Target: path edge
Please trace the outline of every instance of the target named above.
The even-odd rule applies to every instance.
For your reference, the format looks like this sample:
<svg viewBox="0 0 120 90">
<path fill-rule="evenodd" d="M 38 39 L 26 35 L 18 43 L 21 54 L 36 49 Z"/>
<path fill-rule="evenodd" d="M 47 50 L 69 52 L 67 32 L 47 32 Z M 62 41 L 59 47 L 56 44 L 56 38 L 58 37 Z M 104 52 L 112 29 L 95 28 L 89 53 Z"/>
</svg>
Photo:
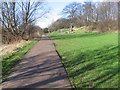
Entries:
<svg viewBox="0 0 120 90">
<path fill-rule="evenodd" d="M 63 66 L 65 71 L 67 75 L 67 77 L 71 87 L 73 87 L 71 88 L 76 90 L 77 89 L 75 85 L 72 83 L 71 82 L 69 78 L 69 76 L 64 64 L 65 63 L 63 63 L 60 61 Z M 56 45 L 51 38 L 48 37 L 52 42 L 55 48 L 55 52 L 56 52 L 60 59 L 61 61 L 62 59 L 62 58 L 58 51 L 56 49 Z"/>
</svg>

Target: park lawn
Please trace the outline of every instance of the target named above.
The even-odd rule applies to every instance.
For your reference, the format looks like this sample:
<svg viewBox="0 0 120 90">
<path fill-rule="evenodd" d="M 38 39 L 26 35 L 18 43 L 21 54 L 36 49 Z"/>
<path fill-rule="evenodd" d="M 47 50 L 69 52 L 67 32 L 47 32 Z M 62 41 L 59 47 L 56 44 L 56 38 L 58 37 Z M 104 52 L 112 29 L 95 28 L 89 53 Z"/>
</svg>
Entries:
<svg viewBox="0 0 120 90">
<path fill-rule="evenodd" d="M 118 77 L 120 78 L 118 75 L 118 69 L 120 69 L 118 66 L 118 33 L 81 33 L 83 34 L 77 33 L 79 34 L 67 34 L 61 35 L 51 34 L 50 38 L 53 39 L 54 42 L 56 46 L 56 48 L 62 58 L 62 62 L 64 65 L 68 73 L 69 79 L 73 86 L 73 87 L 78 88 L 118 88 Z"/>
<path fill-rule="evenodd" d="M 15 65 L 17 65 L 18 64 L 20 60 L 22 60 L 23 57 L 33 46 L 34 45 L 36 44 L 36 41 L 30 41 L 30 42 L 23 46 L 24 47 L 19 48 L 19 50 L 18 51 L 5 56 L 3 56 L 3 57 L 0 64 L 0 68 L 2 68 L 2 71 L 0 71 L 0 76 L 2 72 L 2 79 L 0 79 L 0 82 L 5 81 L 3 80 L 7 79 L 8 75 L 14 70 Z"/>
</svg>

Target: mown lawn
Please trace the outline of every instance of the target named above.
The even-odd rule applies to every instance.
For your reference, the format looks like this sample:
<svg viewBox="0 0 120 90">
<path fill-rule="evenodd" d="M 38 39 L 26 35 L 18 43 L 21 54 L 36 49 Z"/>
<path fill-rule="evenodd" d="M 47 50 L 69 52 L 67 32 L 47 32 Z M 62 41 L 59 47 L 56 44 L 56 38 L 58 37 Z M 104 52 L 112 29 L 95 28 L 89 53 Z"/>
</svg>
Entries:
<svg viewBox="0 0 120 90">
<path fill-rule="evenodd" d="M 56 46 L 57 51 L 58 51 L 62 58 L 62 62 L 65 66 L 69 76 L 69 78 L 74 87 L 79 88 L 118 88 L 118 77 L 120 78 L 120 76 L 118 76 L 118 71 L 120 69 L 118 66 L 118 34 L 116 33 L 84 33 L 80 34 L 80 33 L 78 34 L 67 34 L 61 35 L 51 34 L 50 38 L 53 39 L 54 42 Z"/>
<path fill-rule="evenodd" d="M 28 44 L 23 46 L 24 47 L 18 48 L 20 49 L 16 52 L 12 53 L 9 55 L 3 56 L 3 57 L 0 64 L 1 67 L 0 68 L 2 68 L 2 72 L 1 70 L 0 74 L 2 74 L 2 79 L 0 79 L 2 81 L 4 81 L 13 70 L 16 64 L 17 65 L 18 64 L 20 60 L 22 60 L 23 57 L 33 46 L 34 45 L 36 44 L 36 41 L 30 41 Z"/>
</svg>

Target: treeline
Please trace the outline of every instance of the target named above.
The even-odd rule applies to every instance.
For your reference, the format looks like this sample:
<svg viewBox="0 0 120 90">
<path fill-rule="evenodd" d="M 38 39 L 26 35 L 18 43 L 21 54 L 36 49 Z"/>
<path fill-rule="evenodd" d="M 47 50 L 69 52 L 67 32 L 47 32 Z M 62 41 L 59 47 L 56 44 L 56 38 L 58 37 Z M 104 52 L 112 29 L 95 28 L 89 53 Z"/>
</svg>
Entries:
<svg viewBox="0 0 120 90">
<path fill-rule="evenodd" d="M 48 29 L 50 31 L 55 31 L 59 29 L 65 28 L 69 28 L 70 26 L 70 20 L 69 19 L 61 18 L 63 19 L 59 19 L 51 24 Z"/>
<path fill-rule="evenodd" d="M 89 2 L 79 3 L 73 2 L 66 6 L 65 7 L 62 11 L 61 13 L 63 16 L 64 17 L 54 22 L 49 26 L 49 30 L 52 31 L 53 31 L 63 28 L 82 27 L 80 26 L 89 26 L 89 31 L 98 30 L 100 32 L 107 32 L 111 31 L 118 30 L 118 2 Z"/>
<path fill-rule="evenodd" d="M 42 1 L 40 2 L 36 2 L 30 1 L 32 2 L 28 1 L 30 2 L 2 2 L 2 6 L 0 8 L 1 10 L 0 15 L 1 13 L 0 21 L 2 24 L 2 43 L 5 44 L 14 43 L 12 42 L 23 40 L 21 39 L 28 40 L 38 36 L 42 31 L 41 30 L 43 29 L 39 28 L 41 27 L 35 26 L 35 21 L 40 18 L 42 17 L 48 12 L 47 9 L 43 8 L 44 6 Z M 37 16 L 36 14 L 37 12 Z"/>
</svg>

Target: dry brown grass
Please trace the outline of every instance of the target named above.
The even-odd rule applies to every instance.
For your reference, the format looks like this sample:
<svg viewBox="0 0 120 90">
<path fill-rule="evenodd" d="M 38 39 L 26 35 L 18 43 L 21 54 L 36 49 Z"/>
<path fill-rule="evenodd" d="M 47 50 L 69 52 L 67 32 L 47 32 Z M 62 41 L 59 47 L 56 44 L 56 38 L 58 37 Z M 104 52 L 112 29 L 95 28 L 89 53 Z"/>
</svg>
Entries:
<svg viewBox="0 0 120 90">
<path fill-rule="evenodd" d="M 0 53 L 1 51 L 0 56 L 7 55 L 7 54 L 15 52 L 21 47 L 28 43 L 29 41 L 22 40 L 19 42 L 14 42 L 16 43 L 6 45 L 4 44 L 0 46 Z"/>
</svg>

